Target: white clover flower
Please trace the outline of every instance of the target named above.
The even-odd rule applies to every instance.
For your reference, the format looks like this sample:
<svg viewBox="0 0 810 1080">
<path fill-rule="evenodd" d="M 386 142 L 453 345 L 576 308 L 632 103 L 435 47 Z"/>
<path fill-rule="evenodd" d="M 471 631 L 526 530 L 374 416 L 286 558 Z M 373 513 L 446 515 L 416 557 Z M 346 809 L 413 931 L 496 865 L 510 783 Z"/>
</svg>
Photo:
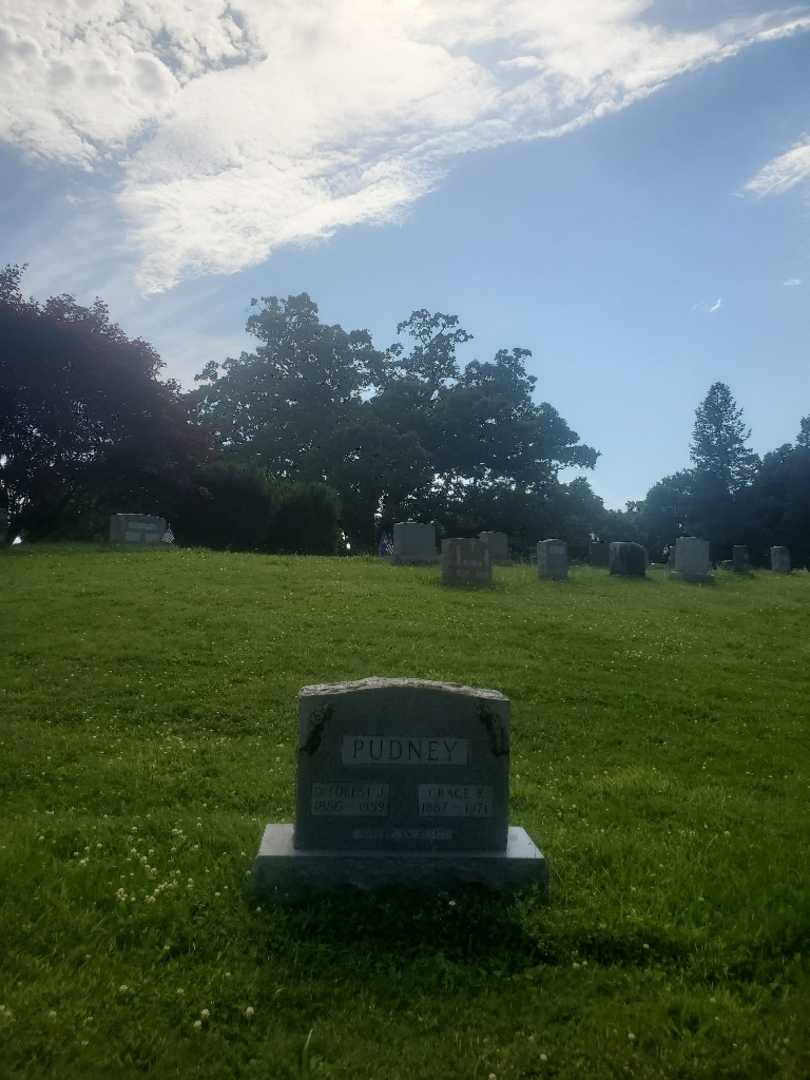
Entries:
<svg viewBox="0 0 810 1080">
<path fill-rule="evenodd" d="M 200 1020 L 196 1020 L 193 1024 L 194 1029 L 199 1030 L 203 1029 L 202 1028 L 202 1021 Z"/>
<path fill-rule="evenodd" d="M 207 1021 L 210 1017 L 210 1011 L 206 1008 L 201 1010 L 200 1016 L 203 1021 Z"/>
<path fill-rule="evenodd" d="M 255 1014 L 255 1010 L 252 1006 L 248 1006 L 244 1011 L 245 1018 L 249 1020 L 252 1019 Z"/>
</svg>

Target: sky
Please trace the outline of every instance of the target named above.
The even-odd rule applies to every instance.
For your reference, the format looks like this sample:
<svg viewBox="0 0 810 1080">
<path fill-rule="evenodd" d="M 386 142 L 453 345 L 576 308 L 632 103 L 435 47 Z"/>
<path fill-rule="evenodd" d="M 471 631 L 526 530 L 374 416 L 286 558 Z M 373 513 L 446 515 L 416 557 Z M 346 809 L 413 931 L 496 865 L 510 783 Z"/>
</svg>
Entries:
<svg viewBox="0 0 810 1080">
<path fill-rule="evenodd" d="M 728 382 L 752 430 L 752 446 L 761 453 L 794 438 L 810 402 L 810 3 L 788 6 L 744 0 L 69 0 L 0 0 L 0 263 L 28 263 L 25 290 L 39 298 L 68 291 L 85 303 L 100 294 L 126 333 L 152 341 L 165 361 L 164 373 L 188 387 L 205 364 L 252 346 L 243 329 L 252 297 L 310 292 L 325 322 L 369 330 L 379 348 L 396 341 L 396 325 L 418 307 L 455 314 L 473 335 L 459 358 L 488 360 L 498 348 L 528 347 L 537 390 L 601 456 L 588 479 L 611 508 L 642 497 L 655 480 L 686 466 L 695 409 L 714 380 Z"/>
</svg>

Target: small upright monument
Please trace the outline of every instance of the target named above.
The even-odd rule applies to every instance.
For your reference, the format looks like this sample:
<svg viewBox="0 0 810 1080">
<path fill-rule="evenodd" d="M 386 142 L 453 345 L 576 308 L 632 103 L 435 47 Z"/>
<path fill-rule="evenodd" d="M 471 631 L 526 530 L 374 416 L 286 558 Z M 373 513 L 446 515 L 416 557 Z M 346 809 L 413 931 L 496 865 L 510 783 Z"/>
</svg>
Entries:
<svg viewBox="0 0 810 1080">
<path fill-rule="evenodd" d="M 611 575 L 646 577 L 647 556 L 645 549 L 639 544 L 632 542 L 611 542 L 609 546 L 609 571 Z"/>
<path fill-rule="evenodd" d="M 508 535 L 502 532 L 494 531 L 484 531 L 479 534 L 479 540 L 487 546 L 491 563 L 497 565 L 511 563 Z"/>
<path fill-rule="evenodd" d="M 748 573 L 750 570 L 749 555 L 748 547 L 744 545 L 734 545 L 732 548 L 732 567 L 734 572 L 739 573 Z"/>
<path fill-rule="evenodd" d="M 791 574 L 791 562 L 789 549 L 784 546 L 773 546 L 770 548 L 771 570 L 774 572 Z"/>
<path fill-rule="evenodd" d="M 436 540 L 436 531 L 434 525 L 410 520 L 394 524 L 392 563 L 397 564 L 432 564 L 437 561 Z"/>
<path fill-rule="evenodd" d="M 471 538 L 447 538 L 442 541 L 441 566 L 441 580 L 444 585 L 457 586 L 475 586 L 489 584 L 492 579 L 492 565 L 488 547 L 479 540 Z"/>
<path fill-rule="evenodd" d="M 670 556 L 670 575 L 672 579 L 698 583 L 708 583 L 714 581 L 711 571 L 709 545 L 708 541 L 695 537 L 678 537 Z"/>
<path fill-rule="evenodd" d="M 568 555 L 567 546 L 564 541 L 556 539 L 548 539 L 537 543 L 537 573 L 539 578 L 548 578 L 554 580 L 566 580 L 568 576 Z"/>
<path fill-rule="evenodd" d="M 588 557 L 588 561 L 591 566 L 608 567 L 609 563 L 609 550 L 607 542 L 603 541 L 592 540 L 589 542 Z"/>
<path fill-rule="evenodd" d="M 411 679 L 369 678 L 355 682 L 310 686 L 299 692 L 296 823 L 267 825 L 254 866 L 257 891 L 272 894 L 294 893 L 304 887 L 372 889 L 392 885 L 435 891 L 469 883 L 506 888 L 547 883 L 546 860 L 523 829 L 508 825 L 510 741 L 510 702 L 498 691 Z"/>
</svg>

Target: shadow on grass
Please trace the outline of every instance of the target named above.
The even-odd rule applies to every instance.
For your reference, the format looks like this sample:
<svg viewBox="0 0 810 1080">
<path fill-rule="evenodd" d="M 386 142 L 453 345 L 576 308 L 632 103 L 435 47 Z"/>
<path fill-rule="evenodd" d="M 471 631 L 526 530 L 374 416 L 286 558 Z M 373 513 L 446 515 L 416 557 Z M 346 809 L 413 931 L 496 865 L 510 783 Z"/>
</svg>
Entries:
<svg viewBox="0 0 810 1080">
<path fill-rule="evenodd" d="M 300 946 L 363 958 L 363 963 L 388 962 L 392 953 L 401 956 L 411 950 L 437 952 L 460 959 L 490 957 L 519 970 L 545 960 L 534 936 L 527 930 L 522 915 L 526 905 L 532 905 L 536 919 L 546 905 L 543 892 L 533 889 L 521 894 L 501 893 L 471 886 L 459 892 L 428 895 L 405 889 L 389 889 L 376 892 L 303 893 L 292 903 L 272 901 L 264 905 L 269 943 L 279 938 Z"/>
</svg>

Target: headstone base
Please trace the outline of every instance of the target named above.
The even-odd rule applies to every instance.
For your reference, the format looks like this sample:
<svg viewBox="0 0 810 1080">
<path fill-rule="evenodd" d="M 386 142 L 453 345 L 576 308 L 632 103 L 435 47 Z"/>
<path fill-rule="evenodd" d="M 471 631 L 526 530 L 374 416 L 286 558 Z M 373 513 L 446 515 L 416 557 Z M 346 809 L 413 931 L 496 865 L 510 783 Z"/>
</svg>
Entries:
<svg viewBox="0 0 810 1080">
<path fill-rule="evenodd" d="M 682 581 L 692 583 L 696 583 L 713 584 L 715 580 L 714 576 L 710 573 L 705 575 L 697 574 L 690 574 L 682 571 L 674 570 L 669 570 L 669 576 L 671 580 Z"/>
<path fill-rule="evenodd" d="M 478 884 L 495 889 L 514 889 L 535 885 L 547 888 L 548 872 L 546 859 L 522 827 L 510 826 L 505 852 L 466 851 L 436 852 L 387 852 L 363 850 L 344 853 L 332 851 L 303 851 L 293 848 L 293 824 L 269 824 L 265 830 L 254 865 L 254 877 L 257 894 L 277 897 L 307 889 L 333 889 L 354 888 L 366 890 L 398 886 L 429 892 L 454 889 L 467 884 Z"/>
</svg>

